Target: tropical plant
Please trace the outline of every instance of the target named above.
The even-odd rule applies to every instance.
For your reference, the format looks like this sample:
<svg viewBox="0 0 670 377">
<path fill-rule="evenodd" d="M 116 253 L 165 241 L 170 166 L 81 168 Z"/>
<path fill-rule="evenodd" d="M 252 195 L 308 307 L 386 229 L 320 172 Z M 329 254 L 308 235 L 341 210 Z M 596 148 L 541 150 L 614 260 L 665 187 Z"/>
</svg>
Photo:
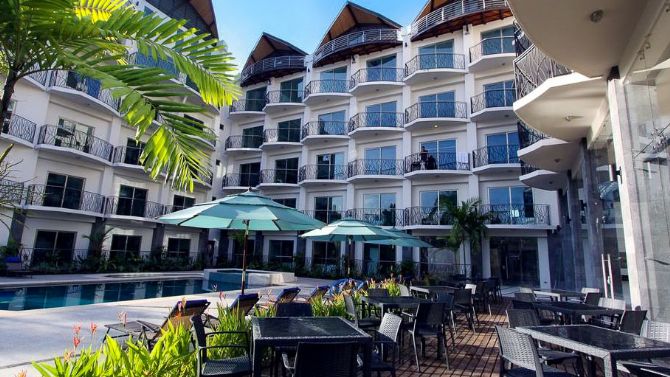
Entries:
<svg viewBox="0 0 670 377">
<path fill-rule="evenodd" d="M 0 4 L 0 66 L 5 76 L 0 109 L 0 119 L 5 120 L 11 115 L 8 111 L 15 86 L 21 78 L 44 71 L 68 70 L 100 82 L 102 88 L 110 90 L 113 97 L 120 100 L 119 110 L 128 124 L 136 129 L 136 139 L 149 135 L 140 160 L 155 180 L 164 172 L 172 184 L 179 189 L 192 191 L 195 179 L 209 179 L 209 160 L 206 146 L 215 137 L 212 132 L 184 114 L 204 112 L 205 107 L 183 101 L 191 93 L 186 84 L 166 68 L 141 66 L 130 62 L 129 56 L 134 50 L 156 61 L 167 62 L 196 85 L 203 102 L 216 108 L 230 104 L 239 91 L 233 80 L 234 65 L 225 45 L 207 34 L 185 26 L 186 20 L 164 19 L 156 14 L 144 14 L 126 0 L 2 0 Z"/>
<path fill-rule="evenodd" d="M 237 308 L 233 309 L 219 304 L 217 307 L 217 313 L 218 325 L 215 331 L 236 331 L 243 332 L 247 334 L 251 334 L 251 326 L 250 321 L 246 319 L 244 315 L 241 314 Z M 241 334 L 216 334 L 210 337 L 211 344 L 217 345 L 224 344 L 245 345 L 249 338 Z M 214 358 L 227 358 L 240 356 L 244 354 L 244 350 L 240 348 L 216 348 L 211 350 L 211 356 Z"/>
<path fill-rule="evenodd" d="M 311 300 L 310 302 L 312 310 L 314 316 L 331 316 L 346 317 L 347 315 L 346 308 L 344 300 L 344 296 L 341 294 L 336 294 L 329 300 Z"/>
</svg>

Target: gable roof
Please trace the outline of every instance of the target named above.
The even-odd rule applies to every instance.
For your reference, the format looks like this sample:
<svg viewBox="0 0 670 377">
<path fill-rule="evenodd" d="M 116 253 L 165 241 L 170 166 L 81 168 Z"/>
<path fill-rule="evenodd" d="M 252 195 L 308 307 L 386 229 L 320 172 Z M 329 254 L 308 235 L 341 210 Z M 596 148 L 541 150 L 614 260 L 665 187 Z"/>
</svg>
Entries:
<svg viewBox="0 0 670 377">
<path fill-rule="evenodd" d="M 264 32 L 259 39 L 249 56 L 243 68 L 262 60 L 275 53 L 283 53 L 283 55 L 306 56 L 306 52 L 292 44 L 284 40 L 270 34 Z"/>
<path fill-rule="evenodd" d="M 365 25 L 383 25 L 389 28 L 396 29 L 400 29 L 401 25 L 378 13 L 369 9 L 365 8 L 350 1 L 347 1 L 326 32 L 317 48 L 334 39 L 345 34 L 349 30 L 356 26 Z"/>
</svg>

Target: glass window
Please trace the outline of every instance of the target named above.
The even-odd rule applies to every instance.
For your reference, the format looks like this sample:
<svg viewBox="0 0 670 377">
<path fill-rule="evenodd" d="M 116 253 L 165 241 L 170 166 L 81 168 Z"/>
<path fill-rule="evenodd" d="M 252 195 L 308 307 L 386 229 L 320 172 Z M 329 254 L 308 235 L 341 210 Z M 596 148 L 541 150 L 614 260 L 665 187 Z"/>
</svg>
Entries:
<svg viewBox="0 0 670 377">
<path fill-rule="evenodd" d="M 178 195 L 174 195 L 173 200 L 173 209 L 174 211 L 181 210 L 183 209 L 192 207 L 195 203 L 195 199 L 194 198 Z"/>
<path fill-rule="evenodd" d="M 366 106 L 365 118 L 365 127 L 396 127 L 398 123 L 397 120 L 396 101 L 370 105 Z"/>
<path fill-rule="evenodd" d="M 345 119 L 345 110 L 340 111 L 322 114 L 318 115 L 319 129 L 319 135 L 344 135 L 345 133 L 346 120 Z"/>
<path fill-rule="evenodd" d="M 365 149 L 365 175 L 396 175 L 396 146 L 386 146 L 384 147 Z"/>
<path fill-rule="evenodd" d="M 148 190 L 125 185 L 121 185 L 119 191 L 119 196 L 116 214 L 119 215 L 145 217 L 145 211 L 147 203 Z"/>
<path fill-rule="evenodd" d="M 534 206 L 532 188 L 524 186 L 516 186 L 512 187 L 493 187 L 489 188 L 489 198 L 490 208 L 493 218 L 492 222 L 495 223 L 511 224 L 524 223 L 526 219 L 530 219 L 534 218 Z"/>
<path fill-rule="evenodd" d="M 363 207 L 362 212 L 363 220 L 367 221 L 376 225 L 385 226 L 396 226 L 396 198 L 395 193 L 381 193 L 379 194 L 367 194 L 363 195 Z"/>
<path fill-rule="evenodd" d="M 517 152 L 519 148 L 519 140 L 517 132 L 511 132 L 507 133 L 491 134 L 486 136 L 487 144 L 487 150 L 488 164 L 515 163 L 519 163 Z"/>
<path fill-rule="evenodd" d="M 327 224 L 342 218 L 343 206 L 343 196 L 328 196 L 326 197 L 315 197 L 314 206 L 314 218 L 315 218 Z"/>
<path fill-rule="evenodd" d="M 178 238 L 168 238 L 167 253 L 168 257 L 175 258 L 188 258 L 190 251 L 190 239 Z"/>
<path fill-rule="evenodd" d="M 298 158 L 280 159 L 275 161 L 275 183 L 297 183 L 298 171 Z"/>
<path fill-rule="evenodd" d="M 449 204 L 457 205 L 457 191 L 453 190 L 449 190 L 445 191 L 424 191 L 420 192 L 420 199 L 421 207 L 426 207 L 435 208 L 441 210 L 441 211 L 446 210 Z"/>
<path fill-rule="evenodd" d="M 367 68 L 367 81 L 397 81 L 396 76 L 397 76 L 396 69 L 396 54 L 369 60 L 366 62 Z"/>
<path fill-rule="evenodd" d="M 340 67 L 337 68 L 320 72 L 319 79 L 320 77 L 318 92 L 321 93 L 340 93 L 347 92 L 348 88 L 347 67 Z"/>
<path fill-rule="evenodd" d="M 277 141 L 282 142 L 300 142 L 301 124 L 300 126 L 301 119 L 293 119 L 287 121 L 279 122 L 277 129 L 278 134 L 277 137 Z"/>
<path fill-rule="evenodd" d="M 452 118 L 456 116 L 455 101 L 455 93 L 453 90 L 448 92 L 444 92 L 421 96 L 419 98 L 419 118 L 430 118 L 443 117 Z"/>
<path fill-rule="evenodd" d="M 435 169 L 452 170 L 457 169 L 456 148 L 456 139 L 446 139 L 444 140 L 438 140 L 423 142 L 420 145 L 420 159 L 419 164 L 423 164 L 423 168 L 427 170 Z"/>
<path fill-rule="evenodd" d="M 453 44 L 453 40 L 449 40 L 425 46 L 419 47 L 419 69 L 429 69 L 450 68 L 454 68 Z"/>
<path fill-rule="evenodd" d="M 301 102 L 303 95 L 303 78 L 296 78 L 296 79 L 285 81 L 280 83 L 280 97 L 279 102 Z"/>
<path fill-rule="evenodd" d="M 502 28 L 481 33 L 482 45 L 482 55 L 488 55 L 504 53 L 514 53 L 514 25 Z"/>
<path fill-rule="evenodd" d="M 38 230 L 36 235 L 31 263 L 33 266 L 45 263 L 58 266 L 72 262 L 73 255 L 76 236 L 75 232 L 53 231 L 48 231 Z"/>
<path fill-rule="evenodd" d="M 140 161 L 139 160 L 145 146 L 145 143 L 134 140 L 136 139 L 128 138 L 126 143 L 125 154 L 122 161 L 123 163 L 133 165 L 139 165 Z"/>
<path fill-rule="evenodd" d="M 312 246 L 312 267 L 317 266 L 323 269 L 327 272 L 335 273 L 339 267 L 340 243 L 338 242 L 331 242 L 313 241 Z"/>
<path fill-rule="evenodd" d="M 269 261 L 272 263 L 288 264 L 292 264 L 293 258 L 294 244 L 292 240 L 269 240 Z"/>
<path fill-rule="evenodd" d="M 265 87 L 256 89 L 250 90 L 246 92 L 245 107 L 246 111 L 262 111 L 265 105 L 266 99 L 266 94 L 267 88 Z"/>
<path fill-rule="evenodd" d="M 259 148 L 262 143 L 263 139 L 263 126 L 257 126 L 253 127 L 242 129 L 243 141 L 242 148 Z"/>
<path fill-rule="evenodd" d="M 285 206 L 293 208 L 296 208 L 296 199 L 294 198 L 278 198 L 272 200 L 274 201 Z"/>
<path fill-rule="evenodd" d="M 44 197 L 42 203 L 43 206 L 73 209 L 81 209 L 81 206 L 83 198 L 84 178 L 70 176 L 52 173 L 49 173 L 44 191 Z"/>
<path fill-rule="evenodd" d="M 395 267 L 396 261 L 395 247 L 390 245 L 383 245 L 364 243 L 364 254 L 363 273 L 367 276 L 386 276 L 390 273 L 391 269 Z"/>
<path fill-rule="evenodd" d="M 484 94 L 485 106 L 486 108 L 499 107 L 511 107 L 516 99 L 515 83 L 513 79 L 506 81 L 484 84 Z"/>
<path fill-rule="evenodd" d="M 345 173 L 344 153 L 340 152 L 334 153 L 317 155 L 317 179 L 328 179 L 332 180 L 336 179 L 341 180 L 346 178 Z"/>
<path fill-rule="evenodd" d="M 55 146 L 60 146 L 74 149 L 86 152 L 88 153 L 92 140 L 91 138 L 94 133 L 94 128 L 83 124 L 67 120 L 60 118 L 58 124 L 58 128 L 56 132 L 54 143 Z"/>
<path fill-rule="evenodd" d="M 203 121 L 188 115 L 184 114 L 184 118 L 188 119 L 191 123 L 188 124 L 200 130 L 204 130 L 205 129 L 205 125 Z"/>
<path fill-rule="evenodd" d="M 240 164 L 240 186 L 245 187 L 253 187 L 257 186 L 259 182 L 260 170 L 260 162 Z"/>
<path fill-rule="evenodd" d="M 124 259 L 128 257 L 139 258 L 140 254 L 141 242 L 142 237 L 138 236 L 120 235 L 116 234 L 112 236 L 111 245 L 109 255 L 109 259 Z"/>
</svg>

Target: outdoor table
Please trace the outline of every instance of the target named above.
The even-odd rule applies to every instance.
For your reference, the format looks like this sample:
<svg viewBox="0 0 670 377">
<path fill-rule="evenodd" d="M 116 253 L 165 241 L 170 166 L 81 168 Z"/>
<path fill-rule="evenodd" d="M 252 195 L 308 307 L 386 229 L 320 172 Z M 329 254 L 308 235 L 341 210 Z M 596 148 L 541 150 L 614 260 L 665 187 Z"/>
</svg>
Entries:
<svg viewBox="0 0 670 377">
<path fill-rule="evenodd" d="M 579 318 L 584 315 L 591 316 L 596 316 L 607 315 L 611 316 L 618 315 L 622 315 L 624 311 L 619 309 L 614 309 L 580 303 L 572 302 L 555 301 L 546 303 L 538 302 L 534 303 L 535 308 L 541 310 L 545 310 L 560 314 L 569 319 L 569 323 L 573 324 L 579 322 Z"/>
<path fill-rule="evenodd" d="M 362 296 L 361 299 L 362 303 L 372 306 L 379 307 L 382 315 L 390 309 L 416 309 L 420 303 L 426 303 L 431 301 L 425 299 L 409 296 L 400 296 L 378 297 L 374 297 Z"/>
<path fill-rule="evenodd" d="M 436 291 L 453 291 L 460 288 L 455 286 L 445 285 L 440 285 L 438 286 L 410 286 L 409 290 L 415 294 L 423 296 L 424 298 L 428 298 L 431 295 Z"/>
<path fill-rule="evenodd" d="M 670 357 L 670 343 L 660 341 L 618 331 L 603 328 L 591 325 L 567 325 L 565 326 L 547 326 L 517 327 L 518 331 L 529 335 L 536 340 L 573 350 L 583 354 L 602 359 L 604 363 L 604 377 L 617 377 L 617 361 L 628 359 L 641 359 Z M 593 376 L 595 366 L 592 362 L 590 375 Z"/>
<path fill-rule="evenodd" d="M 253 376 L 261 377 L 263 351 L 269 347 L 297 347 L 299 343 L 306 342 L 314 343 L 349 342 L 355 342 L 361 345 L 363 353 L 363 371 L 365 377 L 370 377 L 370 367 L 372 347 L 372 337 L 341 317 L 270 317 L 264 318 L 255 317 L 251 318 L 252 326 L 253 360 Z"/>
<path fill-rule="evenodd" d="M 551 298 L 551 300 L 562 301 L 567 301 L 568 298 L 576 297 L 580 299 L 583 295 L 579 292 L 563 290 L 553 289 L 539 289 L 532 292 L 537 296 L 547 296 Z"/>
</svg>

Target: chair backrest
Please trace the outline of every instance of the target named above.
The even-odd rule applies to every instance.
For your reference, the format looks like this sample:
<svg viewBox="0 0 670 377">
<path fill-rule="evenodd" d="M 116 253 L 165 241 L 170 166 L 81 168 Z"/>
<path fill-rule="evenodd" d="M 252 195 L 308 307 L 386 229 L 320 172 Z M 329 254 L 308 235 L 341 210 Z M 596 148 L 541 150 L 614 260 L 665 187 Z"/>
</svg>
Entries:
<svg viewBox="0 0 670 377">
<path fill-rule="evenodd" d="M 471 290 L 472 294 L 476 294 L 478 286 L 475 284 L 471 284 L 469 283 L 465 285 L 465 289 Z"/>
<path fill-rule="evenodd" d="M 510 328 L 514 328 L 522 326 L 537 326 L 541 325 L 539 317 L 536 311 L 531 309 L 508 309 L 507 312 L 508 323 Z"/>
<path fill-rule="evenodd" d="M 313 316 L 312 307 L 310 303 L 300 302 L 290 302 L 288 303 L 278 303 L 276 306 L 276 317 L 309 317 Z"/>
<path fill-rule="evenodd" d="M 208 300 L 189 300 L 185 301 L 181 301 L 177 302 L 161 326 L 162 329 L 167 329 L 170 322 L 175 327 L 182 326 L 190 330 L 191 324 L 191 317 L 201 317 L 210 304 Z"/>
<path fill-rule="evenodd" d="M 516 330 L 496 325 L 495 328 L 498 339 L 498 343 L 501 357 L 505 360 L 516 366 L 528 369 L 535 371 L 538 377 L 543 377 L 543 371 L 535 343 L 532 338 L 528 335 L 517 332 Z"/>
<path fill-rule="evenodd" d="M 358 345 L 355 343 L 299 343 L 297 349 L 295 361 L 295 377 L 311 377 L 315 376 L 324 377 L 355 377 L 357 374 L 357 359 Z"/>
<path fill-rule="evenodd" d="M 409 289 L 406 285 L 402 284 L 399 284 L 400 296 L 407 297 L 411 296 L 411 293 Z"/>
<path fill-rule="evenodd" d="M 206 334 L 204 325 L 200 316 L 195 316 L 190 319 L 193 326 L 193 330 L 195 337 L 196 347 L 207 347 L 206 340 Z M 206 352 L 205 357 L 206 359 Z"/>
<path fill-rule="evenodd" d="M 655 321 L 648 320 L 643 327 L 642 335 L 646 337 L 665 342 L 670 342 L 670 323 Z"/>
<path fill-rule="evenodd" d="M 357 312 L 353 298 L 349 295 L 345 294 L 344 296 L 343 294 L 345 304 L 345 308 L 347 313 L 351 319 L 355 321 L 356 324 L 358 324 L 358 316 Z"/>
<path fill-rule="evenodd" d="M 600 293 L 598 292 L 587 292 L 584 297 L 584 301 L 583 301 L 585 304 L 597 306 L 599 304 L 600 298 Z"/>
<path fill-rule="evenodd" d="M 236 298 L 231 304 L 228 308 L 233 311 L 237 310 L 240 315 L 247 315 L 253 308 L 259 300 L 259 296 L 258 293 L 251 293 L 249 294 L 239 294 Z"/>
<path fill-rule="evenodd" d="M 325 286 L 318 286 L 313 289 L 308 298 L 308 302 L 309 301 L 316 299 L 320 299 L 327 293 L 330 288 L 330 286 L 329 286 L 323 285 Z"/>
<path fill-rule="evenodd" d="M 531 294 L 533 293 L 533 289 L 531 288 L 523 287 L 519 287 L 519 292 L 522 293 L 531 293 Z"/>
<path fill-rule="evenodd" d="M 581 289 L 581 293 L 584 295 L 588 294 L 589 293 L 600 293 L 600 289 L 598 288 L 594 288 L 584 287 Z"/>
<path fill-rule="evenodd" d="M 601 297 L 602 298 L 599 298 L 598 306 L 599 306 L 612 309 L 625 310 L 626 306 L 625 301 L 617 299 Z"/>
<path fill-rule="evenodd" d="M 395 314 L 391 313 L 385 313 L 383 317 L 378 331 L 378 335 L 385 338 L 379 340 L 389 340 L 397 343 L 400 331 L 403 321 L 401 317 Z"/>
<path fill-rule="evenodd" d="M 444 322 L 445 310 L 445 304 L 437 302 L 431 302 L 429 303 L 420 303 L 417 309 L 414 325 L 415 328 L 420 327 L 426 326 L 433 327 L 441 326 Z"/>
<path fill-rule="evenodd" d="M 297 287 L 292 287 L 294 288 L 284 288 L 277 296 L 275 302 L 278 303 L 283 303 L 292 302 L 299 293 L 301 288 Z"/>
<path fill-rule="evenodd" d="M 468 289 L 462 288 L 464 289 L 458 289 L 454 291 L 454 304 L 457 305 L 471 305 L 472 303 L 472 291 Z"/>
<path fill-rule="evenodd" d="M 383 288 L 369 288 L 367 291 L 368 297 L 387 297 L 389 296 L 389 292 L 387 289 Z"/>
<path fill-rule="evenodd" d="M 531 292 L 532 293 L 522 292 L 518 292 L 514 293 L 514 300 L 518 301 L 529 302 L 531 303 L 536 302 L 536 298 L 534 294 Z"/>
<path fill-rule="evenodd" d="M 534 310 L 535 308 L 533 303 L 531 302 L 522 301 L 516 300 L 512 300 L 512 308 L 515 309 L 527 309 Z"/>
<path fill-rule="evenodd" d="M 631 310 L 633 311 L 625 310 L 619 322 L 618 330 L 624 332 L 631 334 L 640 335 L 642 328 L 644 322 L 647 314 L 647 310 Z"/>
<path fill-rule="evenodd" d="M 445 310 L 448 310 L 453 309 L 454 303 L 454 295 L 449 292 L 446 290 L 441 290 L 434 292 L 434 301 L 436 302 L 445 304 Z"/>
</svg>

